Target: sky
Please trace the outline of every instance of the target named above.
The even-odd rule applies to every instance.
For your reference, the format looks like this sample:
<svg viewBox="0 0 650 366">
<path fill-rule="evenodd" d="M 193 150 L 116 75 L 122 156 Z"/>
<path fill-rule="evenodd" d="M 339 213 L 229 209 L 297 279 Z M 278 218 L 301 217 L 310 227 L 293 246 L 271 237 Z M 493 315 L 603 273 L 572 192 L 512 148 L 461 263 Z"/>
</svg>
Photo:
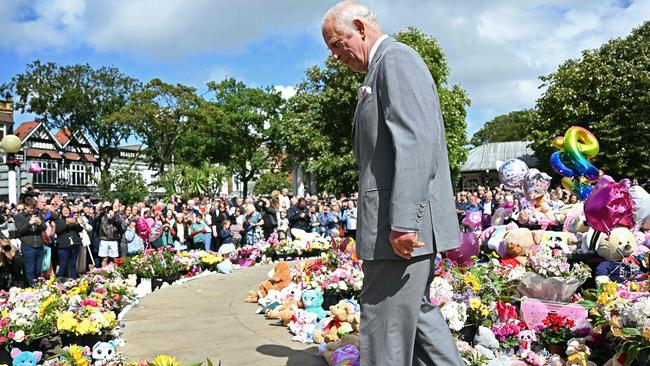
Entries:
<svg viewBox="0 0 650 366">
<path fill-rule="evenodd" d="M 302 80 L 308 67 L 323 63 L 329 54 L 320 34 L 320 22 L 324 13 L 336 1 L 322 0 L 0 0 L 0 83 L 7 82 L 33 60 L 52 61 L 61 64 L 88 63 L 94 67 L 116 66 L 124 73 L 145 82 L 155 77 L 169 83 L 180 83 L 196 87 L 200 93 L 206 90 L 205 83 L 233 77 L 253 86 L 276 86 L 286 96 L 292 95 L 294 85 Z M 498 115 L 534 106 L 541 93 L 539 76 L 551 73 L 567 59 L 580 57 L 582 50 L 596 48 L 613 37 L 623 37 L 650 18 L 650 0 L 373 0 L 365 2 L 377 13 L 384 32 L 395 33 L 412 25 L 437 39 L 447 56 L 450 70 L 449 84 L 458 84 L 468 92 L 472 103 L 468 111 L 468 131 L 470 136 L 486 122 Z M 19 113 L 15 115 L 16 124 L 33 119 L 32 115 Z"/>
</svg>

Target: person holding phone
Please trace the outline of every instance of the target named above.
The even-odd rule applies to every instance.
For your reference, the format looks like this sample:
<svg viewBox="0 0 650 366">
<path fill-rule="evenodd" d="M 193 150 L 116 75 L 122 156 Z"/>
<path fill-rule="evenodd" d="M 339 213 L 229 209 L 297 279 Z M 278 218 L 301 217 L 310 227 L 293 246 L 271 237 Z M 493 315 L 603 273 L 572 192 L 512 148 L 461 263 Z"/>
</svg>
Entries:
<svg viewBox="0 0 650 366">
<path fill-rule="evenodd" d="M 24 211 L 18 213 L 15 218 L 17 233 L 17 238 L 21 240 L 21 249 L 24 262 L 24 267 L 25 279 L 28 286 L 33 286 L 36 279 L 40 277 L 44 256 L 43 239 L 42 234 L 46 229 L 45 221 L 36 210 L 37 202 L 32 196 L 25 198 L 25 207 Z"/>
</svg>

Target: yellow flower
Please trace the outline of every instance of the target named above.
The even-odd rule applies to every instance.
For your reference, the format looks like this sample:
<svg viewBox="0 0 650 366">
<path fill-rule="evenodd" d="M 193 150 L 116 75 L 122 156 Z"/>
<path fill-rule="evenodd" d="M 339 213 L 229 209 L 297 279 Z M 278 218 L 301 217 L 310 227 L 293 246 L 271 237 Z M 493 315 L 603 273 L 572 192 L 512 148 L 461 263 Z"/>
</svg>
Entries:
<svg viewBox="0 0 650 366">
<path fill-rule="evenodd" d="M 9 317 L 9 311 L 7 310 L 3 310 L 1 313 L 2 317 L 4 318 Z"/>
<path fill-rule="evenodd" d="M 175 358 L 175 357 L 167 355 L 157 355 L 149 364 L 149 365 L 154 366 L 181 366 L 181 365 L 180 361 Z"/>
<path fill-rule="evenodd" d="M 42 317 L 48 309 L 49 306 L 57 301 L 57 298 L 52 296 L 51 296 L 42 302 L 39 308 L 39 315 Z"/>
<path fill-rule="evenodd" d="M 630 282 L 629 287 L 630 285 L 630 291 L 634 292 L 638 292 L 640 291 L 640 287 L 638 283 L 636 282 Z"/>
<path fill-rule="evenodd" d="M 610 325 L 611 323 L 612 328 L 622 328 L 622 325 L 620 324 L 619 317 L 617 316 L 612 316 L 610 320 Z"/>
<path fill-rule="evenodd" d="M 616 282 L 607 282 L 604 286 L 604 293 L 606 293 L 610 295 L 614 295 L 616 294 L 617 286 Z"/>
<path fill-rule="evenodd" d="M 99 328 L 97 323 L 92 321 L 90 318 L 86 318 L 81 321 L 77 327 L 77 332 L 79 335 L 98 334 L 99 332 Z"/>
<path fill-rule="evenodd" d="M 464 284 L 470 286 L 473 292 L 476 293 L 480 290 L 481 287 L 478 281 L 478 279 L 476 275 L 472 274 L 468 274 L 464 276 Z"/>
<path fill-rule="evenodd" d="M 595 307 L 593 308 L 589 311 L 590 316 L 591 315 L 596 316 L 600 316 L 600 314 L 598 310 Z"/>
<path fill-rule="evenodd" d="M 115 313 L 111 311 L 108 311 L 103 313 L 104 317 L 108 323 L 109 325 L 109 327 L 115 327 L 118 325 Z"/>
<path fill-rule="evenodd" d="M 619 328 L 612 327 L 611 330 L 612 334 L 616 337 L 622 338 L 623 336 L 621 329 Z"/>
<path fill-rule="evenodd" d="M 84 349 L 81 347 L 77 345 L 70 345 L 68 348 L 68 352 L 73 359 L 76 366 L 87 366 L 89 362 L 87 358 L 83 356 Z"/>
<path fill-rule="evenodd" d="M 470 308 L 474 309 L 478 309 L 482 304 L 481 305 L 481 300 L 478 298 L 472 298 L 469 300 Z"/>
<path fill-rule="evenodd" d="M 57 328 L 59 331 L 74 332 L 78 326 L 78 322 L 75 318 L 73 313 L 69 312 L 59 313 L 57 320 Z"/>
<path fill-rule="evenodd" d="M 489 310 L 486 306 L 482 306 L 481 309 L 481 315 L 486 316 L 489 314 Z"/>
</svg>

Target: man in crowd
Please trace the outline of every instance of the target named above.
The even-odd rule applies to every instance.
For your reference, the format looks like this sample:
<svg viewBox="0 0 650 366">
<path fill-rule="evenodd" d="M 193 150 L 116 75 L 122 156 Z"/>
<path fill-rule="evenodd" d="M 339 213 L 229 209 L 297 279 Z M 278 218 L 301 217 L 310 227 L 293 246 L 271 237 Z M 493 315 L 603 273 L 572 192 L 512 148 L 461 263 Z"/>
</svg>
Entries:
<svg viewBox="0 0 650 366">
<path fill-rule="evenodd" d="M 44 250 L 43 233 L 46 229 L 45 221 L 41 215 L 37 210 L 37 200 L 30 196 L 27 196 L 24 202 L 25 206 L 25 210 L 17 213 L 15 217 L 16 231 L 16 237 L 21 240 L 21 249 L 24 262 L 24 269 L 26 282 L 28 286 L 33 286 L 34 282 L 40 275 L 44 257 Z"/>
<path fill-rule="evenodd" d="M 357 220 L 357 208 L 352 200 L 348 200 L 345 208 L 341 215 L 341 219 L 344 223 L 345 227 L 345 235 L 351 237 L 356 240 Z"/>
<path fill-rule="evenodd" d="M 305 198 L 299 198 L 297 204 L 291 206 L 287 212 L 287 217 L 289 221 L 290 227 L 306 231 L 310 231 L 311 224 L 309 212 L 309 208 L 307 206 Z"/>
</svg>

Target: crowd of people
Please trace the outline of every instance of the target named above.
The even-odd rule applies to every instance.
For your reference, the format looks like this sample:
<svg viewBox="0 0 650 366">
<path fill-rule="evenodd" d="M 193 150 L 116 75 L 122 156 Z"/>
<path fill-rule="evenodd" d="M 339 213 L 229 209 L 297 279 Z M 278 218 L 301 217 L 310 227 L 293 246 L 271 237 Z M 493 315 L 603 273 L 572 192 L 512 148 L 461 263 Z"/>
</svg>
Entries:
<svg viewBox="0 0 650 366">
<path fill-rule="evenodd" d="M 12 207 L 2 203 L 0 219 L 2 242 L 2 257 L 0 263 L 0 290 L 16 286 L 30 286 L 40 277 L 75 278 L 91 266 L 107 266 L 117 258 L 136 255 L 147 248 L 173 247 L 178 250 L 200 249 L 217 251 L 224 254 L 234 251 L 237 246 L 267 238 L 276 231 L 280 239 L 290 238 L 292 228 L 328 236 L 356 236 L 356 195 L 336 197 L 328 195 L 301 197 L 290 197 L 287 189 L 272 192 L 269 196 L 248 198 L 223 196 L 216 198 L 193 198 L 184 200 L 179 196 L 172 197 L 167 203 L 159 200 L 128 205 L 118 202 L 93 202 L 87 196 L 71 201 L 66 194 L 57 194 L 47 197 L 28 185 L 22 191 L 18 204 Z"/>
</svg>

